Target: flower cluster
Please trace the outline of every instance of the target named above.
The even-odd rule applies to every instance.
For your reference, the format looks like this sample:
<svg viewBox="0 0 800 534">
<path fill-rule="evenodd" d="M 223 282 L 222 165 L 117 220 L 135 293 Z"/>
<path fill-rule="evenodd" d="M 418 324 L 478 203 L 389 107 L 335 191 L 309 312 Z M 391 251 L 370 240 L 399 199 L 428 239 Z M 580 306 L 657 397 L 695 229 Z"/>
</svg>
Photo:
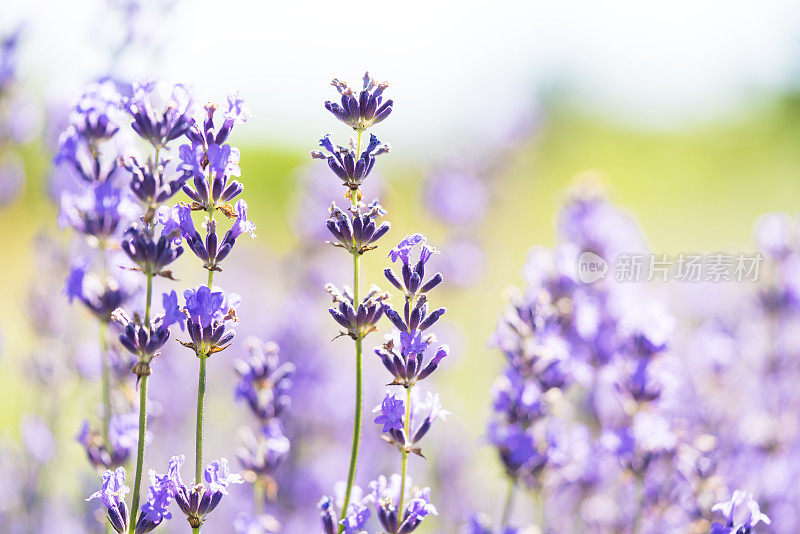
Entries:
<svg viewBox="0 0 800 534">
<path fill-rule="evenodd" d="M 194 290 L 188 289 L 184 291 L 185 305 L 183 310 L 186 315 L 186 327 L 190 338 L 190 342 L 180 342 L 185 346 L 192 349 L 198 355 L 210 356 L 227 348 L 235 336 L 235 330 L 231 327 L 232 323 L 237 321 L 236 311 L 239 301 L 238 294 L 226 295 L 224 291 L 215 286 L 211 288 L 205 285 L 198 285 Z"/>
</svg>

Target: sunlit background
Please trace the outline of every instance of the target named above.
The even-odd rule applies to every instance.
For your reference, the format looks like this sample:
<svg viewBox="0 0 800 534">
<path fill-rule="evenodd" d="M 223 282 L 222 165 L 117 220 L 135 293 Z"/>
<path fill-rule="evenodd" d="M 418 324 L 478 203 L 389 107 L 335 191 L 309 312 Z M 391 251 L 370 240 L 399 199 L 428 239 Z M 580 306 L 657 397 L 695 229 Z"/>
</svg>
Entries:
<svg viewBox="0 0 800 534">
<path fill-rule="evenodd" d="M 26 180 L 8 195 L 0 215 L 0 399 L 0 438 L 18 442 L 21 422 L 29 412 L 47 413 L 52 407 L 24 378 L 25 361 L 36 338 L 27 314 L 29 289 L 43 273 L 37 235 L 48 235 L 66 245 L 70 232 L 57 229 L 57 204 L 51 199 L 52 146 L 67 110 L 88 83 L 104 76 L 156 78 L 190 84 L 204 102 L 238 90 L 254 112 L 250 122 L 237 130 L 233 141 L 241 149 L 242 183 L 259 238 L 243 244 L 219 282 L 243 297 L 242 332 L 266 337 L 279 336 L 280 308 L 294 305 L 281 280 L 300 257 L 326 258 L 317 268 L 321 301 L 324 281 L 347 282 L 348 258 L 323 252 L 323 238 L 298 229 L 323 224 L 327 211 L 303 200 L 310 181 L 337 180 L 307 154 L 328 131 L 343 140 L 350 133 L 324 110 L 323 102 L 336 96 L 329 79 L 337 77 L 357 84 L 365 70 L 388 83 L 395 106 L 391 119 L 375 129 L 393 150 L 379 162 L 381 197 L 393 226 L 385 244 L 395 243 L 408 233 L 423 232 L 441 252 L 439 261 L 447 282 L 438 296 L 449 309 L 439 337 L 455 350 L 433 379 L 456 429 L 449 439 L 472 442 L 470 485 L 486 488 L 478 509 L 497 514 L 504 490 L 501 468 L 483 435 L 490 408 L 489 387 L 504 361 L 500 353 L 486 345 L 504 306 L 503 290 L 522 281 L 520 271 L 531 245 L 553 245 L 555 216 L 577 174 L 590 171 L 599 175 L 613 201 L 637 217 L 654 251 L 673 254 L 753 251 L 752 225 L 762 212 L 799 210 L 800 178 L 800 5 L 795 2 L 600 2 L 516 2 L 290 3 L 144 0 L 129 10 L 126 1 L 12 1 L 1 7 L 0 33 L 20 27 L 19 104 L 26 107 L 31 130 L 22 143 L 0 148 L 21 155 Z M 232 361 L 243 353 L 236 347 L 215 357 L 210 381 L 209 458 L 232 448 L 226 439 L 245 415 L 232 401 Z M 92 381 L 63 389 L 55 433 L 62 472 L 93 480 L 72 437 L 96 401 Z M 448 173 L 465 173 L 475 178 L 475 218 L 448 220 L 432 197 L 436 182 Z M 365 257 L 363 281 L 383 284 L 386 248 Z M 86 315 L 57 291 L 49 296 L 79 329 L 94 331 Z M 192 451 L 192 442 L 156 443 L 151 467 L 163 468 L 168 454 Z M 195 359 L 176 348 L 163 356 L 191 368 L 190 381 L 174 389 L 174 395 L 193 395 Z M 351 382 L 325 385 L 336 398 L 328 409 L 350 413 Z M 180 261 L 176 277 L 194 285 L 204 276 L 188 253 Z M 344 478 L 346 444 L 330 439 L 331 469 Z M 341 358 L 337 365 L 352 366 L 347 346 L 314 358 Z M 378 403 L 383 383 L 374 383 L 367 409 Z M 425 462 L 411 462 L 413 476 L 425 480 Z M 310 322 L 328 321 L 324 302 Z M 459 247 L 459 262 L 448 262 L 448 246 Z M 62 478 L 41 486 L 78 487 Z M 451 522 L 427 532 L 457 532 Z M 381 379 L 377 358 L 366 362 Z M 169 410 L 169 394 L 160 401 Z"/>
</svg>

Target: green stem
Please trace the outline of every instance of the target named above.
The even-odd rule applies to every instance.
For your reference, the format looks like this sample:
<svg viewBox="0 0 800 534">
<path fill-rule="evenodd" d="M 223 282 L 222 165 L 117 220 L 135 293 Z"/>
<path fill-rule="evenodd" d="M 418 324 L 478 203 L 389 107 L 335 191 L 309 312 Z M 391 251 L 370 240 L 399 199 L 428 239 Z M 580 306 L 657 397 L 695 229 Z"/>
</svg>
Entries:
<svg viewBox="0 0 800 534">
<path fill-rule="evenodd" d="M 146 407 L 148 375 L 141 376 L 140 386 L 139 429 L 138 442 L 136 472 L 130 517 L 130 524 L 129 533 L 134 534 L 139 504 L 145 445 L 146 424 L 147 418 Z"/>
<path fill-rule="evenodd" d="M 350 500 L 352 488 L 354 483 L 360 443 L 363 405 L 362 368 L 362 339 L 360 333 L 355 340 L 356 370 L 354 421 L 348 477 L 343 505 L 339 519 L 344 519 L 346 515 Z M 354 266 L 354 284 L 353 293 L 355 306 L 357 306 L 359 301 L 359 264 L 360 254 L 353 252 Z M 345 526 L 339 525 L 339 533 L 343 532 Z"/>
<path fill-rule="evenodd" d="M 263 513 L 263 509 L 265 488 L 264 481 L 260 477 L 255 480 L 254 485 L 254 503 L 255 515 L 259 516 Z"/>
<path fill-rule="evenodd" d="M 405 495 L 406 476 L 407 470 L 408 451 L 404 449 L 402 450 L 401 471 L 401 488 L 399 502 L 399 506 L 397 510 L 398 513 L 401 517 L 403 515 Z M 405 419 L 404 425 L 405 435 L 409 437 L 409 431 L 411 407 L 411 385 L 406 390 Z"/>
<path fill-rule="evenodd" d="M 195 474 L 195 484 L 201 484 L 203 444 L 203 429 L 204 407 L 204 400 L 206 385 L 206 363 L 207 357 L 204 351 L 199 354 L 200 360 L 200 365 L 198 385 L 197 410 L 196 427 L 196 451 Z"/>
<path fill-rule="evenodd" d="M 151 306 L 152 300 L 152 284 L 153 278 L 152 274 L 147 273 L 147 282 L 145 314 L 144 321 L 145 325 L 149 325 L 150 313 Z"/>
<path fill-rule="evenodd" d="M 503 532 L 509 521 L 512 513 L 516 484 L 516 480 L 512 478 L 510 481 L 503 507 L 499 532 Z"/>
<path fill-rule="evenodd" d="M 111 412 L 111 391 L 110 379 L 108 355 L 107 326 L 106 322 L 100 322 L 100 336 L 102 364 L 102 394 L 104 406 L 103 423 L 102 434 L 105 446 L 109 453 L 111 448 L 109 439 Z"/>
</svg>

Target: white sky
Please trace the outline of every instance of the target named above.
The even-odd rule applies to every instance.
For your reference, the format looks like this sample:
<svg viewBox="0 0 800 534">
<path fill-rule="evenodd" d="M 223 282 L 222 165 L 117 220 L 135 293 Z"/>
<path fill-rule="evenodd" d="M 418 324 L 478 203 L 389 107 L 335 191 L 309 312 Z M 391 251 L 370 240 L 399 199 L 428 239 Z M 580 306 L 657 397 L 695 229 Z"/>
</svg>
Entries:
<svg viewBox="0 0 800 534">
<path fill-rule="evenodd" d="M 381 127 L 389 137 L 419 146 L 461 138 L 478 139 L 508 125 L 519 108 L 529 108 L 542 88 L 564 88 L 582 104 L 645 125 L 668 125 L 732 110 L 763 90 L 793 82 L 800 50 L 800 3 L 787 1 L 583 1 L 401 2 L 296 2 L 181 0 L 170 16 L 147 20 L 147 28 L 160 28 L 166 46 L 156 69 L 143 70 L 134 60 L 132 72 L 192 83 L 201 94 L 217 98 L 236 88 L 247 98 L 255 115 L 248 132 L 270 140 L 306 146 L 323 133 L 337 128 L 321 104 L 337 95 L 327 84 L 334 75 L 355 83 L 366 68 L 391 84 L 387 93 L 397 102 L 392 121 Z M 27 18 L 28 35 L 23 75 L 44 93 L 77 93 L 81 84 L 107 70 L 110 42 L 119 29 L 119 21 L 104 14 L 104 0 L 0 0 L 0 29 Z"/>
</svg>

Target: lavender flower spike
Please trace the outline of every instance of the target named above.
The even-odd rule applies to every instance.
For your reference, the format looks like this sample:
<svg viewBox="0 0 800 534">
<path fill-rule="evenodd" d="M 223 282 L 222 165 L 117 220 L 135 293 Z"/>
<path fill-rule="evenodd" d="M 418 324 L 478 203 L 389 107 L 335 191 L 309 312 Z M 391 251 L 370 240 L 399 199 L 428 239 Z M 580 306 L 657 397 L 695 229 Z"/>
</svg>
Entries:
<svg viewBox="0 0 800 534">
<path fill-rule="evenodd" d="M 130 490 L 125 484 L 125 468 L 119 467 L 114 471 L 105 471 L 102 476 L 102 488 L 86 499 L 88 501 L 95 499 L 100 499 L 107 509 L 108 519 L 113 529 L 120 534 L 127 532 L 128 524 L 128 511 L 124 497 Z"/>
<path fill-rule="evenodd" d="M 172 87 L 164 105 L 158 110 L 154 109 L 155 92 L 158 88 L 155 82 L 134 81 L 132 95 L 123 101 L 123 106 L 133 119 L 131 126 L 137 134 L 157 148 L 162 148 L 169 142 L 185 134 L 188 130 L 192 122 L 191 116 L 193 103 L 190 93 L 186 87 L 179 84 Z"/>
<path fill-rule="evenodd" d="M 347 213 L 338 208 L 334 202 L 331 206 L 329 217 L 326 224 L 335 241 L 326 242 L 337 247 L 343 248 L 352 254 L 362 254 L 377 247 L 375 243 L 389 231 L 391 223 L 385 222 L 378 224 L 377 219 L 387 213 L 376 200 L 369 204 L 366 212 L 362 213 L 360 206 L 349 208 Z"/>
<path fill-rule="evenodd" d="M 369 484 L 372 494 L 372 501 L 381 524 L 388 534 L 408 534 L 415 531 L 426 517 L 430 515 L 438 515 L 437 509 L 430 501 L 430 488 L 412 488 L 411 497 L 402 510 L 397 510 L 398 503 L 402 500 L 400 495 L 401 487 L 412 485 L 409 478 L 403 486 L 400 474 L 393 474 L 388 481 L 383 475 Z"/>
</svg>

